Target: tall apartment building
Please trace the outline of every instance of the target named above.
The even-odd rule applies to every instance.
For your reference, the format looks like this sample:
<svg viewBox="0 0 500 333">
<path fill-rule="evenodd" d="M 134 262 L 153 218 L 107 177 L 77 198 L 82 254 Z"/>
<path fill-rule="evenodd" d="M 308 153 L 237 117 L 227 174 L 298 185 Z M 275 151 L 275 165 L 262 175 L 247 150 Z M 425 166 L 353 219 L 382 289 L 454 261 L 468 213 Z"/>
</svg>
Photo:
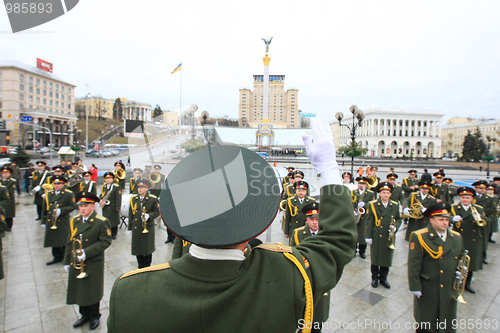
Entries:
<svg viewBox="0 0 500 333">
<path fill-rule="evenodd" d="M 300 128 L 299 110 L 298 103 L 298 89 L 290 89 L 285 91 L 284 83 L 285 75 L 269 75 L 269 108 L 268 119 L 271 124 L 278 128 Z M 239 89 L 239 123 L 241 127 L 248 127 L 255 128 L 262 123 L 263 117 L 263 109 L 264 75 L 254 75 L 254 87 L 253 91 L 249 89 Z"/>
<path fill-rule="evenodd" d="M 85 110 L 87 110 L 89 117 L 96 119 L 100 118 L 109 119 L 113 119 L 121 121 L 125 119 L 140 120 L 147 121 L 151 120 L 153 112 L 152 105 L 145 103 L 135 101 L 131 101 L 123 97 L 120 98 L 122 109 L 120 119 L 115 119 L 114 110 L 115 99 L 111 99 L 100 96 L 91 96 L 87 97 L 76 98 L 76 103 L 78 115 L 80 118 L 85 117 Z"/>
<path fill-rule="evenodd" d="M 52 73 L 41 68 L 44 66 L 35 67 L 16 61 L 6 60 L 8 61 L 0 61 L 0 118 L 5 128 L 0 131 L 0 145 L 18 145 L 22 143 L 26 144 L 33 139 L 33 126 L 20 126 L 22 116 L 31 116 L 33 120 L 30 124 L 41 126 L 35 134 L 35 138 L 44 146 L 51 142 L 49 132 L 41 128 L 42 127 L 48 128 L 52 133 L 52 142 L 54 146 L 72 145 L 77 119 L 74 112 L 75 90 L 76 86 L 58 77 Z"/>
</svg>

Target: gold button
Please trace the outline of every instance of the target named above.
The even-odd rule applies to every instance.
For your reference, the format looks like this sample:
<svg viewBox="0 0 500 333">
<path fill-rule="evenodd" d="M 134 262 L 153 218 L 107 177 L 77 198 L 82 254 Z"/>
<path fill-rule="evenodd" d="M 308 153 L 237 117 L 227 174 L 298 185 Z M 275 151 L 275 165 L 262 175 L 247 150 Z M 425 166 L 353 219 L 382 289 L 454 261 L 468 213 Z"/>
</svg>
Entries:
<svg viewBox="0 0 500 333">
<path fill-rule="evenodd" d="M 382 235 L 379 236 L 382 237 Z"/>
<path fill-rule="evenodd" d="M 433 233 L 430 233 L 430 236 L 434 236 Z"/>
<path fill-rule="evenodd" d="M 441 288 L 444 288 L 443 284 L 442 286 L 441 284 Z"/>
<path fill-rule="evenodd" d="M 443 273 L 443 270 L 439 271 L 442 273 Z"/>
<path fill-rule="evenodd" d="M 88 239 L 85 240 L 88 241 Z"/>
<path fill-rule="evenodd" d="M 135 230 L 137 227 L 134 227 Z"/>
<path fill-rule="evenodd" d="M 475 241 L 475 239 L 472 240 Z"/>
</svg>

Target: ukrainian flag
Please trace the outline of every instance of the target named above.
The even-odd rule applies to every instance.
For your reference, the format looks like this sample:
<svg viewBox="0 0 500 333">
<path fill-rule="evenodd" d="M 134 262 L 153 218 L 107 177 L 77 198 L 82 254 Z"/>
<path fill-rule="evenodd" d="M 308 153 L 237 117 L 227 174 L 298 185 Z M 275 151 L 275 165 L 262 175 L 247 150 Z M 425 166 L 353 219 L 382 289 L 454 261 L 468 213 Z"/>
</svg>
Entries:
<svg viewBox="0 0 500 333">
<path fill-rule="evenodd" d="M 177 73 L 176 72 L 181 70 L 182 68 L 182 63 L 180 63 L 172 72 L 171 74 Z"/>
</svg>

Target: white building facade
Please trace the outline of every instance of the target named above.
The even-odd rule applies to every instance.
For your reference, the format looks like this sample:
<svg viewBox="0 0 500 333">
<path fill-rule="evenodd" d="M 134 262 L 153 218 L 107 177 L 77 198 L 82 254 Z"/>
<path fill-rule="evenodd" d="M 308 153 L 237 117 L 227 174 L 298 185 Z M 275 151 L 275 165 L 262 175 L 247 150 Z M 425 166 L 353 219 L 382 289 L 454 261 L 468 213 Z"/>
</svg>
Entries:
<svg viewBox="0 0 500 333">
<path fill-rule="evenodd" d="M 440 111 L 423 111 L 388 109 L 369 109 L 363 112 L 365 117 L 361 126 L 356 129 L 356 141 L 361 142 L 363 147 L 369 149 L 365 156 L 400 158 L 404 157 L 427 158 L 439 158 L 442 156 L 441 151 L 441 122 L 443 115 Z M 333 121 L 331 125 L 334 136 L 339 144 L 339 148 L 351 143 L 351 134 L 349 129 L 344 126 L 339 126 L 338 121 Z M 342 121 L 343 124 L 353 124 L 350 112 Z"/>
</svg>

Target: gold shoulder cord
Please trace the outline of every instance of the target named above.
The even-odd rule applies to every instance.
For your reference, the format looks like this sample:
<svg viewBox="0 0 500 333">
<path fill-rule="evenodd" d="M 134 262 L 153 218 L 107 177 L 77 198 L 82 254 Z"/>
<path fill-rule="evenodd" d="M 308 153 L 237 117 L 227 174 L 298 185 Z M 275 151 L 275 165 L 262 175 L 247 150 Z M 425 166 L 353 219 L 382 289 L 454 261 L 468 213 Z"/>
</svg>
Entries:
<svg viewBox="0 0 500 333">
<path fill-rule="evenodd" d="M 354 191 L 351 191 L 352 202 L 355 203 L 357 199 L 357 197 L 354 193 Z"/>
<path fill-rule="evenodd" d="M 75 235 L 76 235 L 77 229 L 74 229 L 74 222 L 73 222 L 76 217 L 77 216 L 73 217 L 70 221 L 71 236 L 70 238 L 71 242 L 73 240 Z"/>
<path fill-rule="evenodd" d="M 435 251 L 430 248 L 425 242 L 423 239 L 421 234 L 417 234 L 418 238 L 420 244 L 422 248 L 426 250 L 433 259 L 438 259 L 442 256 L 443 252 L 443 247 L 441 246 L 440 245 L 438 251 Z"/>
<path fill-rule="evenodd" d="M 299 245 L 298 234 L 298 228 L 294 230 L 294 235 L 295 245 Z"/>
<path fill-rule="evenodd" d="M 130 199 L 130 203 L 133 215 L 135 215 L 137 210 L 137 202 L 134 207 L 133 202 L 133 197 L 134 197 L 133 195 Z"/>
<path fill-rule="evenodd" d="M 407 179 L 409 178 L 406 178 L 405 177 L 404 182 L 407 187 L 409 187 L 408 184 Z"/>
<path fill-rule="evenodd" d="M 290 213 L 292 217 L 296 216 L 298 212 L 298 207 L 296 207 L 292 205 L 291 204 L 291 200 L 288 200 L 288 204 L 290 209 Z M 295 208 L 295 211 L 292 209 Z"/>
<path fill-rule="evenodd" d="M 380 220 L 379 220 L 376 212 L 374 207 L 374 203 L 373 200 L 370 204 L 373 215 L 374 213 L 375 220 L 375 224 L 377 227 L 380 226 Z"/>
<path fill-rule="evenodd" d="M 186 246 L 190 243 L 188 241 L 182 240 L 183 247 L 188 247 Z"/>
<path fill-rule="evenodd" d="M 410 206 L 413 206 L 415 194 L 417 192 L 413 192 L 411 195 L 411 199 Z"/>
<path fill-rule="evenodd" d="M 50 193 L 46 193 L 45 197 L 46 205 L 46 210 L 48 211 L 50 210 L 49 205 L 49 200 L 48 196 L 49 196 L 48 194 Z"/>
<path fill-rule="evenodd" d="M 135 186 L 136 185 L 132 183 L 133 179 L 132 177 L 130 180 L 130 187 L 131 191 L 134 191 Z"/>
<path fill-rule="evenodd" d="M 295 264 L 304 278 L 304 284 L 306 300 L 304 315 L 305 326 L 302 330 L 302 333 L 310 333 L 311 329 L 313 326 L 313 311 L 314 313 L 313 296 L 312 287 L 308 276 L 303 267 L 294 255 L 290 253 L 283 253 L 285 256 L 287 258 Z"/>
<path fill-rule="evenodd" d="M 461 224 L 461 221 L 457 222 L 455 224 L 457 228 L 460 228 Z M 454 216 L 457 215 L 454 209 L 454 206 L 452 206 L 452 212 Z"/>
</svg>

